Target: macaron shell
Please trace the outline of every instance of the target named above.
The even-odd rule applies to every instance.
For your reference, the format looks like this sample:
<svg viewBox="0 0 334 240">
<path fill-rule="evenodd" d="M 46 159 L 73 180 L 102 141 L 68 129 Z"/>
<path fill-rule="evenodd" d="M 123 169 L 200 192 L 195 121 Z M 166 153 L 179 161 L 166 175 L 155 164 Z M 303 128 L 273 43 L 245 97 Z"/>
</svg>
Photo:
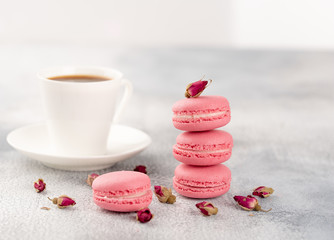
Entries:
<svg viewBox="0 0 334 240">
<path fill-rule="evenodd" d="M 92 185 L 93 191 L 93 199 L 96 205 L 100 207 L 108 210 L 122 212 L 126 212 L 137 211 L 144 207 L 148 207 L 152 200 L 152 193 L 151 189 L 150 178 L 145 174 L 139 172 L 131 171 L 117 171 L 104 174 L 95 179 Z"/>
<path fill-rule="evenodd" d="M 216 96 L 210 95 L 212 96 L 200 96 L 196 98 L 185 98 L 180 100 L 175 103 L 174 104 L 172 108 L 173 112 L 178 112 L 187 111 L 191 112 L 202 111 L 210 109 L 214 110 L 217 109 L 222 108 L 229 107 L 229 103 L 227 99 L 225 97 L 221 96 Z"/>
<path fill-rule="evenodd" d="M 173 106 L 172 109 L 174 113 L 173 120 L 174 127 L 180 130 L 187 131 L 204 131 L 211 130 L 217 128 L 222 127 L 229 123 L 231 118 L 230 112 L 230 108 L 227 99 L 221 96 L 201 96 L 197 98 L 188 98 L 177 101 Z"/>
<path fill-rule="evenodd" d="M 145 174 L 140 172 L 132 171 L 116 171 L 101 175 L 95 179 L 92 185 L 92 189 L 99 191 L 105 191 L 117 193 L 117 195 L 129 194 L 129 193 L 139 191 L 137 190 L 143 188 L 146 186 L 150 185 L 150 178 Z"/>
<path fill-rule="evenodd" d="M 231 156 L 233 144 L 233 138 L 228 132 L 220 130 L 210 130 L 212 131 L 196 132 L 186 132 L 179 134 L 176 140 L 176 143 L 173 147 L 173 154 L 176 160 L 190 165 L 205 166 L 213 165 L 221 163 L 227 161 Z"/>
<path fill-rule="evenodd" d="M 200 167 L 198 166 L 193 166 L 184 164 L 180 164 L 180 165 L 176 167 L 173 180 L 173 186 L 176 191 L 180 194 L 187 197 L 196 198 L 208 198 L 220 196 L 228 191 L 230 187 L 231 176 L 231 172 L 229 168 L 222 164 L 216 164 L 218 165 Z"/>
<path fill-rule="evenodd" d="M 203 121 L 195 123 L 187 122 L 173 122 L 174 127 L 180 130 L 185 131 L 205 131 L 214 129 L 222 127 L 228 124 L 229 123 L 231 118 L 230 115 L 227 116 L 221 119 L 209 119 L 206 121 L 203 120 Z"/>
<path fill-rule="evenodd" d="M 196 187 L 213 187 L 221 185 L 223 183 L 229 183 L 231 180 L 231 172 L 229 168 L 223 164 L 219 164 L 211 166 L 194 166 L 183 164 L 181 164 L 176 167 L 174 172 L 174 176 L 182 181 L 188 182 L 187 186 L 188 185 Z"/>
<path fill-rule="evenodd" d="M 230 159 L 232 152 L 231 148 L 230 150 L 229 148 L 226 152 L 220 153 L 207 153 L 209 154 L 201 153 L 197 154 L 193 152 L 189 151 L 181 151 L 177 149 L 175 145 L 174 144 L 173 153 L 174 158 L 180 162 L 190 165 L 201 166 L 209 166 L 218 164 L 223 163 Z"/>
</svg>

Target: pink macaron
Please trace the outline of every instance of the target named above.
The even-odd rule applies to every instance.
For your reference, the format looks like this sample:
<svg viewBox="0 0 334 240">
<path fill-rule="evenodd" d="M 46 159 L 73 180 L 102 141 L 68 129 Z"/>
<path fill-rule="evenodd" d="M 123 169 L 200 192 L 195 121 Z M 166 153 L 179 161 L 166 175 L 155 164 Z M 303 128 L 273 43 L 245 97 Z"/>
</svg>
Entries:
<svg viewBox="0 0 334 240">
<path fill-rule="evenodd" d="M 230 186 L 231 176 L 231 172 L 228 167 L 222 164 L 219 164 L 211 166 L 196 166 L 181 164 L 176 167 L 173 180 L 173 186 L 176 191 L 180 194 L 187 197 L 194 198 L 211 198 L 219 196 L 225 193 L 229 190 Z"/>
<path fill-rule="evenodd" d="M 186 98 L 178 101 L 173 105 L 172 109 L 174 114 L 172 119 L 175 127 L 180 130 L 187 131 L 203 131 L 210 130 L 221 127 L 227 124 L 231 119 L 229 103 L 227 99 L 221 96 L 202 96 L 195 98 Z"/>
<path fill-rule="evenodd" d="M 92 185 L 93 191 L 93 197 L 95 204 L 102 208 L 113 211 L 122 212 L 128 212 L 137 211 L 141 209 L 149 206 L 152 200 L 152 195 L 150 179 L 147 175 L 139 172 L 131 171 L 118 171 L 116 172 L 111 172 L 100 176 L 95 179 Z"/>
<path fill-rule="evenodd" d="M 210 130 L 212 131 L 194 132 L 184 132 L 179 135 L 176 139 L 176 143 L 173 147 L 173 154 L 176 160 L 191 165 L 206 166 L 218 164 L 227 161 L 230 157 L 232 152 L 233 142 L 233 138 L 228 132 L 220 130 Z"/>
</svg>

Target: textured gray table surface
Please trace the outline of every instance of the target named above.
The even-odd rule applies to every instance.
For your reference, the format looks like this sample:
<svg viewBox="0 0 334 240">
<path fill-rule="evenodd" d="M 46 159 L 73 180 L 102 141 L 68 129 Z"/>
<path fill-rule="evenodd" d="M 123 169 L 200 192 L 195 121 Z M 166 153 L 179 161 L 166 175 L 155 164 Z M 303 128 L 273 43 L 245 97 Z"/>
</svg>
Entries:
<svg viewBox="0 0 334 240">
<path fill-rule="evenodd" d="M 205 239 L 334 239 L 334 233 L 334 170 L 334 53 L 318 52 L 237 51 L 213 49 L 124 49 L 58 46 L 31 46 L 1 45 L 0 50 L 0 189 L 0 239 Z M 101 210 L 92 203 L 91 190 L 84 182 L 88 172 L 70 172 L 51 169 L 23 156 L 11 148 L 6 142 L 6 135 L 15 128 L 44 120 L 35 72 L 40 69 L 51 65 L 102 65 L 120 69 L 134 83 L 135 93 L 123 118 L 123 123 L 143 130 L 152 137 L 153 142 L 145 151 L 130 159 L 118 163 L 112 168 L 98 171 L 99 174 L 119 170 L 132 170 L 135 165 L 142 164 L 147 166 L 153 185 L 172 186 L 173 170 L 179 163 L 172 157 L 172 146 L 179 131 L 173 128 L 171 121 L 171 105 L 183 96 L 184 88 L 188 83 L 200 79 L 204 74 L 215 81 L 206 91 L 206 95 L 223 95 L 229 99 L 232 112 L 232 122 L 224 128 L 232 134 L 235 142 L 232 157 L 226 164 L 232 171 L 232 183 L 230 191 L 223 196 L 210 200 L 220 209 L 217 216 L 203 217 L 194 206 L 198 201 L 177 195 L 177 202 L 173 205 L 160 204 L 155 197 L 150 207 L 156 218 L 144 225 L 136 222 L 134 213 L 121 214 Z M 267 199 L 259 199 L 263 208 L 274 208 L 270 213 L 253 212 L 254 216 L 238 208 L 232 199 L 234 195 L 247 195 L 255 186 L 268 185 L 275 189 L 274 195 Z M 77 205 L 70 209 L 60 210 L 51 205 L 46 196 L 53 196 L 68 194 L 76 199 Z M 47 192 L 40 194 L 35 193 L 31 183 L 42 176 L 47 183 Z M 41 206 L 51 206 L 51 211 L 40 210 Z"/>
</svg>

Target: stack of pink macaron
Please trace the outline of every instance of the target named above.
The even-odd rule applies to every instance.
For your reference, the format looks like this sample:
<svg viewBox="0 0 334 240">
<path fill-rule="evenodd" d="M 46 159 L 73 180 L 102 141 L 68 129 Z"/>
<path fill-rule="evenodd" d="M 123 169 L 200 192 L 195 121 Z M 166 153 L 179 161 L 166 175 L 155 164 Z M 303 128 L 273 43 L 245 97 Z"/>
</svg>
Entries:
<svg viewBox="0 0 334 240">
<path fill-rule="evenodd" d="M 226 98 L 219 96 L 202 96 L 195 98 L 187 98 L 176 102 L 173 106 L 173 123 L 176 129 L 186 131 L 177 136 L 176 143 L 173 148 L 173 154 L 176 160 L 181 161 L 180 165 L 176 167 L 173 182 L 174 189 L 181 195 L 192 198 L 210 198 L 219 196 L 227 192 L 230 188 L 231 172 L 225 165 L 221 164 L 229 159 L 231 155 L 233 144 L 232 136 L 226 131 L 216 129 L 224 126 L 229 122 L 231 117 L 229 104 Z"/>
</svg>

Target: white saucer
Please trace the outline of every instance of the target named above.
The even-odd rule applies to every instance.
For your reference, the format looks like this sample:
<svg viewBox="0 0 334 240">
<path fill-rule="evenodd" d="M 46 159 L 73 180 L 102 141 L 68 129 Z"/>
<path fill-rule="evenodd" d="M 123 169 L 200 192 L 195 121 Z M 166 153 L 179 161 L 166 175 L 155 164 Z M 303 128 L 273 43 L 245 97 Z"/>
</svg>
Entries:
<svg viewBox="0 0 334 240">
<path fill-rule="evenodd" d="M 122 160 L 129 158 L 135 155 L 146 148 L 151 142 L 151 138 L 145 133 L 137 129 L 131 127 L 120 125 L 113 125 L 111 128 L 111 133 L 108 142 L 107 154 L 95 156 L 60 156 L 50 150 L 49 144 L 47 127 L 45 123 L 41 123 L 23 127 L 15 130 L 8 134 L 7 141 L 12 147 L 19 151 L 24 155 L 32 159 L 39 161 L 46 166 L 58 169 L 76 171 L 82 171 L 97 170 L 107 168 Z"/>
</svg>

